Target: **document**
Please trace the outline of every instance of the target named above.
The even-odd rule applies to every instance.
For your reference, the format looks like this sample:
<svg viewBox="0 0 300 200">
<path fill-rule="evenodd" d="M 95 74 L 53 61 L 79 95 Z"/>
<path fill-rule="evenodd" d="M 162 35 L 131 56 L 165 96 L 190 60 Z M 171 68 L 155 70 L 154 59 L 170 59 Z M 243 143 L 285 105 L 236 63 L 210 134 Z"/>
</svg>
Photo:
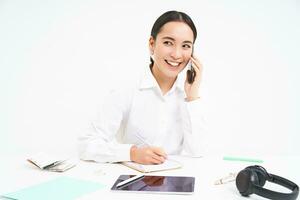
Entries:
<svg viewBox="0 0 300 200">
<path fill-rule="evenodd" d="M 166 159 L 164 163 L 160 164 L 146 165 L 133 162 L 129 161 L 123 162 L 121 163 L 126 166 L 136 170 L 143 173 L 147 173 L 151 172 L 160 171 L 168 170 L 180 168 L 183 166 L 180 162 L 177 161 L 172 159 Z"/>
</svg>

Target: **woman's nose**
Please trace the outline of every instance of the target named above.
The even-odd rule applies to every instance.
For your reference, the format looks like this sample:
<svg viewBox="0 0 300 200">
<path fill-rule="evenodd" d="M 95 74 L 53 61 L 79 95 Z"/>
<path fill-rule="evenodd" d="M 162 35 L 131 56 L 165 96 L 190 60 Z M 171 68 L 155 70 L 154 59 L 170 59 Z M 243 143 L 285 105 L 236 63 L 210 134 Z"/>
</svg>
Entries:
<svg viewBox="0 0 300 200">
<path fill-rule="evenodd" d="M 180 49 L 181 48 L 173 48 L 172 52 L 171 53 L 171 57 L 176 60 L 181 58 L 182 57 L 182 53 Z"/>
</svg>

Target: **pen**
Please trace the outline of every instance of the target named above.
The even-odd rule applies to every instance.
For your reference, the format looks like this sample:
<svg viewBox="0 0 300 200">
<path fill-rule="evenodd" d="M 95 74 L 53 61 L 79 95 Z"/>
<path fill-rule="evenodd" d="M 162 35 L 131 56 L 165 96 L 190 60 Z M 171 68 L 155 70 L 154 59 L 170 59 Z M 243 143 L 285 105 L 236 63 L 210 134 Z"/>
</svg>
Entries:
<svg viewBox="0 0 300 200">
<path fill-rule="evenodd" d="M 135 133 L 135 135 L 142 143 L 142 145 L 138 145 L 138 146 L 142 146 L 143 144 L 147 147 L 149 147 L 154 146 L 152 144 L 146 141 L 144 137 L 143 137 L 139 134 L 140 132 L 139 131 Z M 166 156 L 162 156 L 166 159 L 168 157 Z M 163 155 L 158 155 L 161 156 Z"/>
<path fill-rule="evenodd" d="M 127 185 L 137 181 L 138 180 L 144 177 L 144 175 L 138 175 L 134 176 L 130 178 L 120 182 L 115 186 L 118 187 L 119 187 Z"/>
<path fill-rule="evenodd" d="M 264 161 L 260 159 L 247 158 L 239 157 L 224 156 L 223 159 L 223 160 L 232 161 L 236 161 L 251 162 L 261 163 Z"/>
<path fill-rule="evenodd" d="M 153 146 L 145 140 L 139 133 L 138 131 L 135 135 L 141 142 L 147 146 L 150 146 L 148 147 Z"/>
<path fill-rule="evenodd" d="M 225 184 L 230 182 L 235 181 L 237 174 L 235 173 L 230 173 L 229 175 L 220 179 L 216 180 L 214 184 L 217 185 Z"/>
</svg>

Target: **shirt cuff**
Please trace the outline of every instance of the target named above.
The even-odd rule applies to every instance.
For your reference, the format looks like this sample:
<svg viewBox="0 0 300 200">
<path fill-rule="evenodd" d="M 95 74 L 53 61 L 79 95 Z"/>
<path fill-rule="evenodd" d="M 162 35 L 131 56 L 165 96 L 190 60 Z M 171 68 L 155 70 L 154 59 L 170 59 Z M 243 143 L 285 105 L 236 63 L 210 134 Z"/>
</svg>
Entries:
<svg viewBox="0 0 300 200">
<path fill-rule="evenodd" d="M 188 102 L 187 100 L 185 103 L 186 105 L 189 113 L 200 113 L 198 112 L 203 110 L 203 104 L 201 98 L 198 98 L 198 99 L 191 101 Z"/>
<path fill-rule="evenodd" d="M 130 156 L 130 150 L 133 145 L 134 144 L 122 144 L 116 149 L 116 153 L 115 162 L 126 161 L 131 161 Z"/>
</svg>

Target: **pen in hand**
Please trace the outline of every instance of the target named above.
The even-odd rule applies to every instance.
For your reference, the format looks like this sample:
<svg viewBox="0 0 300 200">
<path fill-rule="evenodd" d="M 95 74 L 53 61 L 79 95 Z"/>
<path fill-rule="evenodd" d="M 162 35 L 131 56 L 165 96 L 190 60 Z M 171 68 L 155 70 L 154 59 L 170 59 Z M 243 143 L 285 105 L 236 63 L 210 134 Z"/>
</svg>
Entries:
<svg viewBox="0 0 300 200">
<path fill-rule="evenodd" d="M 143 138 L 139 133 L 140 132 L 136 132 L 135 137 L 136 135 L 136 139 L 137 138 L 143 143 L 139 146 L 143 146 L 142 145 L 149 147 L 152 146 L 154 145 L 152 145 Z"/>
<path fill-rule="evenodd" d="M 133 146 L 131 149 L 131 160 L 138 163 L 145 164 L 160 164 L 162 163 L 167 159 L 167 155 L 162 148 L 153 146 L 151 143 L 147 142 L 145 138 L 140 135 L 139 132 L 136 132 L 135 134 L 136 138 L 140 141 L 142 145 Z"/>
</svg>

